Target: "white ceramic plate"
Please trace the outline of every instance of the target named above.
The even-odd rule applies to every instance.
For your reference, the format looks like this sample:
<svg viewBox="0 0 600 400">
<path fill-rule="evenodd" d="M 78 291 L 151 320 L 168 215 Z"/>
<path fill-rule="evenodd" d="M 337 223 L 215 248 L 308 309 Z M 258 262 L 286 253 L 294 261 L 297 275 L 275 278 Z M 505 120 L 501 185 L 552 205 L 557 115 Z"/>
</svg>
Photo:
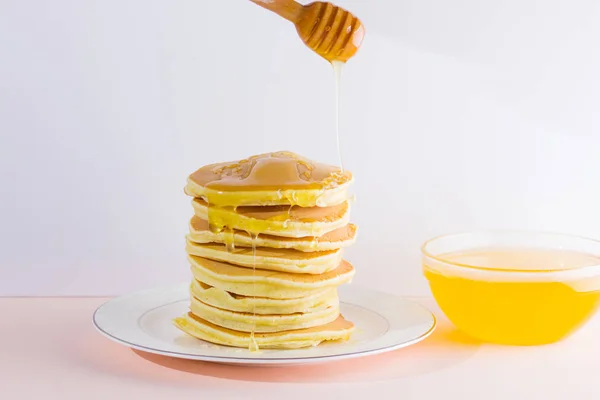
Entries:
<svg viewBox="0 0 600 400">
<path fill-rule="evenodd" d="M 251 352 L 245 349 L 216 345 L 186 335 L 172 324 L 172 319 L 188 311 L 189 299 L 189 283 L 176 286 L 144 291 L 113 299 L 99 307 L 93 315 L 94 326 L 104 335 L 117 342 L 138 350 L 173 357 L 232 364 L 277 365 L 289 365 L 322 362 L 359 357 L 387 352 L 419 342 L 431 334 L 435 327 L 435 316 L 421 305 L 393 295 L 348 286 L 340 288 L 341 310 L 345 318 L 353 322 L 357 328 L 348 343 L 325 343 L 315 347 L 292 350 L 262 350 L 258 352 Z"/>
</svg>

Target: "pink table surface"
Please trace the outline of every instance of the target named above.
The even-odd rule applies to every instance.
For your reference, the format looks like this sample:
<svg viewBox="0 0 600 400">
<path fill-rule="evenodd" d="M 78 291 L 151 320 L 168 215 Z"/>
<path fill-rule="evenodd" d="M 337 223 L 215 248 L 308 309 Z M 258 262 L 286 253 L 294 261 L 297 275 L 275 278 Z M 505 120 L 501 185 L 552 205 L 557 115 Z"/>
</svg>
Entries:
<svg viewBox="0 0 600 400">
<path fill-rule="evenodd" d="M 245 399 L 352 399 L 356 398 L 447 399 L 596 399 L 600 398 L 600 319 L 596 318 L 574 336 L 558 344 L 538 347 L 507 347 L 481 344 L 457 332 L 440 313 L 431 299 L 416 299 L 437 313 L 439 325 L 435 333 L 423 343 L 387 354 L 359 359 L 300 367 L 240 367 L 174 359 L 138 352 L 109 341 L 94 330 L 91 320 L 93 310 L 107 299 L 101 298 L 0 298 L 0 399 L 171 399 L 175 400 L 224 398 Z"/>
</svg>

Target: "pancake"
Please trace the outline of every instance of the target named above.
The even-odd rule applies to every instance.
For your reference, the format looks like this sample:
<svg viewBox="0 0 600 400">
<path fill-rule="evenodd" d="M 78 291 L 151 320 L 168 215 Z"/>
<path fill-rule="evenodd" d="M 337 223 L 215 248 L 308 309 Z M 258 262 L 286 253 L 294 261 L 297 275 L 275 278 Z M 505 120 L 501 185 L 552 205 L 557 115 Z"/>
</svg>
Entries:
<svg viewBox="0 0 600 400">
<path fill-rule="evenodd" d="M 348 224 L 350 208 L 348 202 L 328 207 L 271 206 L 241 206 L 236 208 L 228 207 L 209 207 L 207 202 L 200 198 L 195 198 L 192 202 L 195 215 L 200 218 L 206 220 L 218 228 L 227 227 L 232 229 L 241 230 L 255 234 L 266 234 L 285 237 L 294 237 L 321 236 Z"/>
<path fill-rule="evenodd" d="M 254 240 L 257 247 L 264 247 L 284 249 L 293 249 L 306 252 L 323 251 L 335 250 L 341 248 L 346 247 L 354 243 L 357 231 L 356 225 L 352 224 L 347 225 L 329 232 L 319 237 L 304 237 L 296 238 L 282 237 L 260 234 Z M 222 243 L 233 242 L 235 247 L 252 247 L 252 239 L 246 231 L 235 230 L 231 233 L 226 233 L 223 231 L 216 233 L 211 231 L 207 220 L 194 216 L 189 223 L 190 231 L 188 238 L 192 242 L 204 244 L 205 243 Z"/>
<path fill-rule="evenodd" d="M 226 263 L 190 255 L 188 257 L 194 278 L 209 285 L 231 293 L 249 296 L 255 296 L 279 299 L 288 299 L 304 297 L 318 293 L 325 289 L 330 289 L 351 281 L 354 274 L 354 268 L 349 262 L 342 260 L 336 269 L 319 275 L 307 274 L 299 274 L 262 270 L 241 267 Z"/>
<path fill-rule="evenodd" d="M 205 284 L 193 279 L 190 289 L 192 295 L 203 303 L 227 310 L 239 312 L 262 314 L 285 314 L 314 312 L 322 310 L 332 306 L 339 306 L 339 301 L 336 288 L 326 289 L 304 297 L 289 299 L 274 299 L 263 297 L 257 297 L 238 295 Z"/>
<path fill-rule="evenodd" d="M 195 243 L 187 240 L 186 249 L 188 254 L 246 267 L 285 272 L 313 274 L 320 274 L 337 268 L 342 259 L 342 249 L 328 251 L 308 253 L 290 249 L 282 249 L 256 248 L 255 252 L 250 248 L 241 247 L 228 250 L 224 244 L 213 244 L 215 243 L 201 244 Z"/>
<path fill-rule="evenodd" d="M 340 316 L 332 322 L 319 326 L 304 329 L 272 333 L 255 333 L 254 338 L 255 344 L 264 349 L 291 349 L 315 346 L 325 341 L 348 340 L 354 329 L 354 325 Z M 236 347 L 249 348 L 252 342 L 250 334 L 220 327 L 189 313 L 174 320 L 175 326 L 191 336 L 213 343 Z"/>
<path fill-rule="evenodd" d="M 195 315 L 207 321 L 219 326 L 230 329 L 243 332 L 276 332 L 307 328 L 324 324 L 334 321 L 339 315 L 339 305 L 335 305 L 312 313 L 274 314 L 265 314 L 243 313 L 226 310 L 208 305 L 192 296 L 191 300 L 190 311 Z"/>
<path fill-rule="evenodd" d="M 347 171 L 342 171 L 337 167 L 315 162 L 291 152 L 281 151 L 253 156 L 243 160 L 207 165 L 189 175 L 185 192 L 191 196 L 205 198 L 212 204 L 222 206 L 257 205 L 298 205 L 304 207 L 320 206 L 322 207 L 340 204 L 347 200 L 347 189 L 352 180 L 352 174 Z"/>
</svg>

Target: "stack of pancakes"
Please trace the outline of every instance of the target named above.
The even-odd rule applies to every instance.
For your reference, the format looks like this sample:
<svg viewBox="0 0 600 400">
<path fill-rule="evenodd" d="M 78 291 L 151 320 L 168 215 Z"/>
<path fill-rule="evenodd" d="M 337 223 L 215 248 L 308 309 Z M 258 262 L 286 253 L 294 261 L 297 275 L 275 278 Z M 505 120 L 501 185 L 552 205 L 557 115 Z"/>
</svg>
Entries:
<svg viewBox="0 0 600 400">
<path fill-rule="evenodd" d="M 348 187 L 352 180 L 352 174 L 335 167 L 313 162 L 290 152 L 278 152 L 258 155 L 239 161 L 208 165 L 189 176 L 185 192 L 193 197 L 194 216 L 191 220 L 186 249 L 193 273 L 190 313 L 175 319 L 176 326 L 190 335 L 213 343 L 248 348 L 295 348 L 318 345 L 321 341 L 348 339 L 355 326 L 340 315 L 337 286 L 350 281 L 354 274 L 353 266 L 342 258 L 342 249 L 354 242 L 357 227 L 349 222 Z"/>
</svg>

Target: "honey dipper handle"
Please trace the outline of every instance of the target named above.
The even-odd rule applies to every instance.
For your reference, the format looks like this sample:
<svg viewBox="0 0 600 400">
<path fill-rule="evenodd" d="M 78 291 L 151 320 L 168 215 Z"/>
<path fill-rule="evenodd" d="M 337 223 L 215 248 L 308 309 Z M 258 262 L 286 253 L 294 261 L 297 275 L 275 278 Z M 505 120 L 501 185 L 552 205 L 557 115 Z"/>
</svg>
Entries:
<svg viewBox="0 0 600 400">
<path fill-rule="evenodd" d="M 303 5 L 293 0 L 249 0 L 256 4 L 277 14 L 286 19 L 294 23 L 297 21 L 302 12 Z"/>
</svg>

